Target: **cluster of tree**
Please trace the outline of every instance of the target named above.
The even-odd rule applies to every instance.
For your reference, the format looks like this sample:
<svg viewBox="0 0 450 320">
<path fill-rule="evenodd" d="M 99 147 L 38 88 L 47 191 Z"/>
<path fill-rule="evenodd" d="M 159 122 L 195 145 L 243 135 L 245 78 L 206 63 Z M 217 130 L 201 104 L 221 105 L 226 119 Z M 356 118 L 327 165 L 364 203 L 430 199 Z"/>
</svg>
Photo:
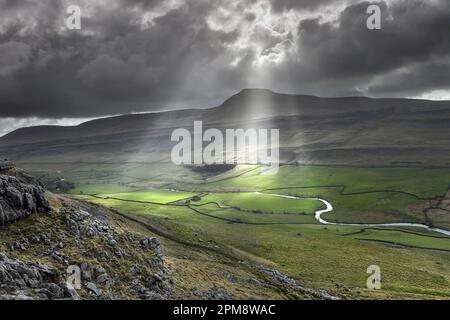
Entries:
<svg viewBox="0 0 450 320">
<path fill-rule="evenodd" d="M 231 170 L 235 168 L 237 164 L 211 164 L 209 165 L 191 165 L 185 166 L 188 168 L 197 173 L 207 173 L 214 174 L 226 172 Z"/>
</svg>

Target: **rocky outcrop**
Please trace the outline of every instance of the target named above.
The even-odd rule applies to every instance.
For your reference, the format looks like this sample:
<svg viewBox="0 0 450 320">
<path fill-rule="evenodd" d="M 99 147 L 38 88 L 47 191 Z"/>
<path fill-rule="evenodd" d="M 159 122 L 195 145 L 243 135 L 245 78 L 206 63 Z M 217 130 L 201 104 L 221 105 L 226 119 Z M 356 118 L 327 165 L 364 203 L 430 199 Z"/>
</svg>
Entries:
<svg viewBox="0 0 450 320">
<path fill-rule="evenodd" d="M 132 233 L 128 233 L 125 238 L 117 233 L 116 229 L 110 226 L 108 222 L 92 215 L 88 211 L 77 210 L 70 213 L 66 219 L 67 224 L 76 241 L 81 244 L 86 239 L 90 239 L 97 238 L 102 240 L 108 249 L 98 253 L 97 258 L 105 260 L 120 259 L 129 259 L 132 253 L 122 245 L 127 242 L 129 247 L 131 243 L 147 258 L 139 264 L 141 265 L 135 265 L 128 269 L 129 278 L 127 285 L 131 292 L 140 299 L 151 300 L 159 300 L 167 298 L 170 294 L 170 290 L 166 282 L 166 270 L 164 263 L 160 241 L 154 237 L 138 239 Z M 109 298 L 112 291 L 116 283 L 116 279 L 108 274 L 102 266 L 94 266 L 83 263 L 81 266 L 83 284 L 88 289 L 91 298 Z M 145 269 L 145 265 L 151 265 L 153 273 L 150 275 L 140 272 L 140 269 Z M 107 255 L 110 251 L 114 256 Z"/>
<path fill-rule="evenodd" d="M 0 160 L 0 172 L 2 171 L 6 171 L 14 168 L 15 166 L 13 162 L 8 161 Z"/>
<path fill-rule="evenodd" d="M 51 209 L 45 195 L 45 191 L 41 186 L 28 184 L 23 183 L 14 176 L 0 175 L 0 225 L 11 223 L 26 217 L 33 213 L 42 212 L 47 212 Z"/>
<path fill-rule="evenodd" d="M 0 299 L 92 299 L 96 300 L 123 299 L 168 299 L 172 292 L 165 265 L 160 241 L 153 237 L 146 237 L 112 223 L 110 219 L 98 214 L 94 215 L 87 211 L 70 207 L 63 207 L 51 215 L 30 217 L 26 232 L 22 229 L 20 238 L 6 237 L 9 241 L 4 241 L 4 252 L 0 252 Z M 79 288 L 69 288 L 69 270 L 78 270 Z M 0 234 L 0 248 L 2 243 L 2 236 L 6 236 L 12 225 L 4 228 L 6 233 Z M 37 218 L 40 224 L 33 228 L 33 223 Z"/>
<path fill-rule="evenodd" d="M 53 267 L 45 265 L 32 263 L 26 263 L 20 260 L 9 257 L 0 252 L 0 300 L 19 300 L 42 299 L 73 299 L 77 298 L 77 294 L 73 290 L 69 290 L 67 286 L 58 273 Z"/>
<path fill-rule="evenodd" d="M 287 276 L 279 271 L 275 269 L 268 268 L 264 266 L 251 264 L 247 262 L 240 262 L 243 264 L 248 266 L 252 268 L 265 278 L 265 281 L 261 282 L 260 280 L 253 278 L 249 279 L 249 282 L 262 287 L 274 286 L 278 288 L 284 288 L 289 290 L 287 291 L 295 292 L 299 293 L 306 297 L 314 299 L 327 300 L 339 300 L 339 297 L 334 296 L 329 294 L 323 290 L 315 290 L 309 289 L 299 286 L 295 280 Z"/>
<path fill-rule="evenodd" d="M 128 228 L 127 224 L 116 220 L 115 214 L 104 208 L 55 195 L 45 190 L 41 183 L 17 168 L 0 172 L 0 239 L 0 300 L 35 299 L 168 299 L 172 294 L 171 284 L 168 278 L 160 241 L 153 237 L 149 237 Z M 29 217 L 23 224 L 13 224 L 13 222 Z M 30 215 L 45 212 L 52 214 Z M 51 199 L 52 208 L 48 200 Z"/>
</svg>

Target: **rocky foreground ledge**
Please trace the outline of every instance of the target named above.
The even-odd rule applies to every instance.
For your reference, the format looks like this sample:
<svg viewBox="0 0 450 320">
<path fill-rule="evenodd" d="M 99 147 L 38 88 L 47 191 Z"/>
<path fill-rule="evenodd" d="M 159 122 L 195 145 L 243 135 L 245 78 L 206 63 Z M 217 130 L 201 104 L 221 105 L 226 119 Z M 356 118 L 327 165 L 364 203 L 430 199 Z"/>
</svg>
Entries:
<svg viewBox="0 0 450 320">
<path fill-rule="evenodd" d="M 18 178 L 12 176 L 0 175 L 0 225 L 3 225 L 15 222 L 37 212 L 50 212 L 50 206 L 45 195 L 45 190 L 40 186 L 27 184 L 20 182 Z"/>
<path fill-rule="evenodd" d="M 129 226 L 104 208 L 56 196 L 45 191 L 41 185 L 29 183 L 13 176 L 0 175 L 0 300 L 5 299 L 165 299 L 171 296 L 171 285 L 167 279 L 160 241 L 156 238 L 145 236 L 134 230 L 130 230 Z"/>
<path fill-rule="evenodd" d="M 155 238 L 142 238 L 139 234 L 127 233 L 93 216 L 88 211 L 74 210 L 36 218 L 35 222 L 41 223 L 51 217 L 55 226 L 43 229 L 25 228 L 22 236 L 15 240 L 5 241 L 2 245 L 6 252 L 0 252 L 0 299 L 166 299 L 170 294 L 170 286 L 166 280 L 166 270 L 164 265 L 160 242 Z M 76 269 L 80 272 L 80 290 L 73 290 L 68 271 Z M 23 220 L 21 225 L 7 226 L 15 234 L 18 226 L 22 231 L 23 223 L 32 221 Z"/>
</svg>

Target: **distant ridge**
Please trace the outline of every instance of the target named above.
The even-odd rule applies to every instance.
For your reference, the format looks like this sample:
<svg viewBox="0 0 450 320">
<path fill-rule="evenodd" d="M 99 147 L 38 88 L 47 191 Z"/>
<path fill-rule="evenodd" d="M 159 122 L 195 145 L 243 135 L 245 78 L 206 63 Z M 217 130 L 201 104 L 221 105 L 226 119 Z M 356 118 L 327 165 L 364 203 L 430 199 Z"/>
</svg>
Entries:
<svg viewBox="0 0 450 320">
<path fill-rule="evenodd" d="M 153 113 L 125 115 L 92 120 L 73 127 L 41 126 L 18 129 L 0 138 L 0 154 L 13 160 L 36 159 L 56 159 L 70 154 L 81 161 L 86 158 L 123 159 L 134 153 L 144 156 L 151 154 L 167 161 L 173 144 L 170 140 L 171 132 L 177 128 L 192 128 L 194 120 L 202 120 L 205 127 L 226 128 L 279 128 L 281 137 L 283 161 L 290 163 L 356 165 L 391 165 L 397 163 L 410 163 L 446 166 L 450 166 L 450 102 L 412 99 L 378 99 L 363 97 L 322 98 L 308 95 L 293 95 L 276 93 L 265 89 L 245 89 L 227 99 L 219 106 L 208 109 L 190 109 Z"/>
<path fill-rule="evenodd" d="M 245 89 L 225 100 L 221 105 L 208 109 L 185 109 L 152 113 L 128 114 L 101 118 L 88 121 L 76 126 L 68 126 L 46 125 L 21 128 L 0 137 L 0 143 L 8 141 L 35 141 L 53 139 L 60 135 L 64 136 L 74 134 L 87 135 L 98 132 L 99 127 L 103 127 L 107 130 L 117 129 L 122 130 L 140 130 L 149 123 L 153 124 L 158 121 L 174 121 L 197 116 L 209 122 L 214 122 L 228 120 L 242 120 L 245 115 L 247 120 L 277 116 L 336 113 L 367 110 L 382 110 L 388 108 L 394 108 L 399 112 L 408 112 L 425 105 L 436 108 L 450 108 L 450 101 L 434 101 L 415 99 L 388 98 L 350 97 L 332 97 L 326 98 L 309 95 L 295 95 L 276 93 L 267 89 Z M 249 109 L 253 111 L 249 118 L 246 113 Z"/>
</svg>

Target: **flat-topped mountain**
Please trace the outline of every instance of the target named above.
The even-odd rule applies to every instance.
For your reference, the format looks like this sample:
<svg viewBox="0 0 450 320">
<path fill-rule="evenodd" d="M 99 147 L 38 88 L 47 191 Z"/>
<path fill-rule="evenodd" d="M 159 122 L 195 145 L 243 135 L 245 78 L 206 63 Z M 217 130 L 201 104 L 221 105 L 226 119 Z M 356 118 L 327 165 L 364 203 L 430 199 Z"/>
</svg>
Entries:
<svg viewBox="0 0 450 320">
<path fill-rule="evenodd" d="M 143 114 L 133 114 L 93 120 L 74 127 L 44 126 L 19 129 L 0 138 L 0 153 L 16 161 L 68 160 L 83 161 L 90 159 L 124 161 L 134 154 L 139 154 L 140 160 L 153 161 L 169 161 L 168 156 L 171 148 L 170 135 L 175 128 L 192 128 L 194 120 L 202 120 L 205 127 L 228 128 L 280 128 L 281 161 L 291 163 L 355 165 L 382 165 L 405 164 L 450 166 L 450 102 L 406 99 L 376 99 L 361 97 L 321 98 L 312 96 L 280 94 L 261 89 L 246 89 L 231 97 L 219 106 L 209 109 L 195 109 Z"/>
</svg>

